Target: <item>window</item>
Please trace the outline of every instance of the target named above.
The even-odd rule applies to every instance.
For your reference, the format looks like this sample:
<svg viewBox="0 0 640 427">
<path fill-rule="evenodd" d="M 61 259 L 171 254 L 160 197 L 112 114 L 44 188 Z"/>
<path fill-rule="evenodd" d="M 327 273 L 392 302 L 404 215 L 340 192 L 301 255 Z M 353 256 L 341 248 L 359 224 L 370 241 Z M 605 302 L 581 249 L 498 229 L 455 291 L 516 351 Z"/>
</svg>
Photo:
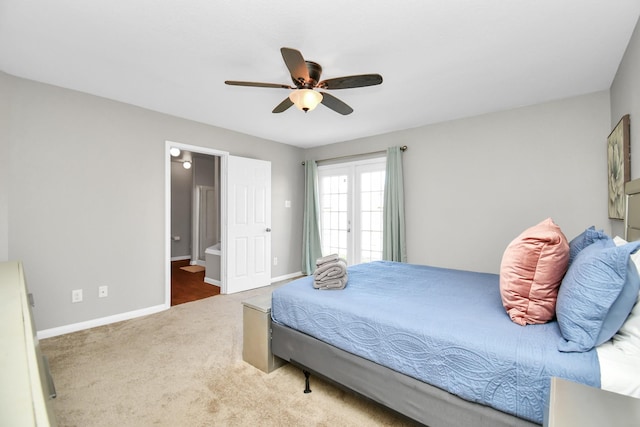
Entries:
<svg viewBox="0 0 640 427">
<path fill-rule="evenodd" d="M 334 165 L 318 166 L 320 210 L 320 227 L 323 255 L 336 253 L 351 265 L 382 259 L 384 183 L 385 175 L 385 158 L 372 159 Z"/>
</svg>

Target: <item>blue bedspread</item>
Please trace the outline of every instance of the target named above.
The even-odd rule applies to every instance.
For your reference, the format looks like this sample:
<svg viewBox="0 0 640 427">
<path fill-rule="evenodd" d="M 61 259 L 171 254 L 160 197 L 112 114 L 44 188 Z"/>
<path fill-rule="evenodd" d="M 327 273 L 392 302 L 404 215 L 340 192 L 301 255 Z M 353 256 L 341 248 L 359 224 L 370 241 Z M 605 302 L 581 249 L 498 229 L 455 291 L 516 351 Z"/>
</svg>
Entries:
<svg viewBox="0 0 640 427">
<path fill-rule="evenodd" d="M 313 288 L 313 277 L 309 276 L 284 285 L 273 292 L 272 305 L 272 319 L 337 347 L 448 391 L 467 400 L 478 402 L 531 421 L 542 423 L 545 403 L 549 392 L 550 376 L 557 376 L 596 387 L 600 387 L 600 369 L 595 349 L 585 353 L 562 353 L 556 350 L 561 335 L 556 321 L 540 325 L 519 326 L 510 320 L 501 303 L 498 275 L 381 261 L 349 267 L 349 280 L 344 290 L 317 290 Z"/>
</svg>

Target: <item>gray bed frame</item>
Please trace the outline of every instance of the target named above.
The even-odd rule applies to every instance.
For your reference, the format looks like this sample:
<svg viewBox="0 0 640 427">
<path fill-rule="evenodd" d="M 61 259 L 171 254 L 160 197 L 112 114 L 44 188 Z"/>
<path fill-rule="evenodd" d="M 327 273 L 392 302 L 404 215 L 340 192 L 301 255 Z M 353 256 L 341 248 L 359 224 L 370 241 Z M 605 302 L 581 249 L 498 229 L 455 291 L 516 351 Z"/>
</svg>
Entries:
<svg viewBox="0 0 640 427">
<path fill-rule="evenodd" d="M 484 405 L 467 401 L 443 390 L 342 350 L 298 331 L 273 322 L 272 327 L 272 350 L 273 354 L 301 368 L 306 375 L 315 374 L 395 411 L 418 423 L 433 427 L 459 427 L 463 426 L 484 427 L 529 427 L 539 425 Z M 628 182 L 625 186 L 626 202 L 625 227 L 625 240 L 631 241 L 640 239 L 640 179 Z"/>
<path fill-rule="evenodd" d="M 432 427 L 460 427 L 464 426 L 483 427 L 532 427 L 538 425 L 483 405 L 467 401 L 443 390 L 342 350 L 308 335 L 272 321 L 272 334 L 271 349 L 273 354 L 301 368 L 307 377 L 311 374 L 319 376 L 388 408 L 418 423 Z"/>
</svg>

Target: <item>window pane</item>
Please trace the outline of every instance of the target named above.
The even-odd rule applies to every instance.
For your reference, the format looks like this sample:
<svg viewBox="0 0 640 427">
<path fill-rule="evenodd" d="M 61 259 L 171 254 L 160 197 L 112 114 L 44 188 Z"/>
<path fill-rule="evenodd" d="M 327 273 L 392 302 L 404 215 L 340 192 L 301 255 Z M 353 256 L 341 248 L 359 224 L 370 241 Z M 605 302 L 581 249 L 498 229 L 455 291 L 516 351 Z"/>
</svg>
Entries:
<svg viewBox="0 0 640 427">
<path fill-rule="evenodd" d="M 345 230 L 348 229 L 348 219 L 347 212 L 339 212 L 339 219 L 338 228 Z"/>
<path fill-rule="evenodd" d="M 330 184 L 331 178 L 329 177 L 323 177 L 319 179 L 319 184 L 321 188 L 330 188 Z"/>
<path fill-rule="evenodd" d="M 383 227 L 382 220 L 382 213 L 380 212 L 372 212 L 371 215 L 371 229 L 374 230 L 378 231 L 382 231 L 382 225 Z"/>
<path fill-rule="evenodd" d="M 381 251 L 377 251 L 375 252 L 371 252 L 370 255 L 370 261 L 373 261 L 382 260 L 382 253 Z"/>
<path fill-rule="evenodd" d="M 331 217 L 330 228 L 333 230 L 339 229 L 339 212 L 335 211 L 332 211 L 331 213 Z"/>
<path fill-rule="evenodd" d="M 342 231 L 339 231 L 339 241 L 338 243 L 341 248 L 346 248 L 347 246 L 347 233 L 348 232 L 340 230 Z"/>
<path fill-rule="evenodd" d="M 361 174 L 361 191 L 366 192 L 371 191 L 371 173 L 366 173 L 366 172 Z"/>
<path fill-rule="evenodd" d="M 371 193 L 371 210 L 382 212 L 383 202 L 383 194 L 380 192 L 373 192 L 375 193 Z"/>
<path fill-rule="evenodd" d="M 338 189 L 335 191 L 342 193 L 347 193 L 348 191 L 348 182 L 346 174 L 338 177 Z"/>
<path fill-rule="evenodd" d="M 367 211 L 371 210 L 371 193 L 369 192 L 362 192 L 361 195 L 361 210 L 363 211 Z"/>
<path fill-rule="evenodd" d="M 369 232 L 363 231 L 361 234 L 361 246 L 363 250 L 368 250 L 371 246 L 371 233 Z"/>
<path fill-rule="evenodd" d="M 376 173 L 375 173 L 372 179 L 372 191 L 378 191 L 383 192 L 384 190 L 384 181 L 385 171 L 381 171 Z"/>
<path fill-rule="evenodd" d="M 330 202 L 329 207 L 332 211 L 338 210 L 339 206 L 339 195 L 337 194 L 332 194 L 330 198 Z"/>
<path fill-rule="evenodd" d="M 361 262 L 367 262 L 382 258 L 382 215 L 384 199 L 383 197 L 384 189 L 384 164 L 376 165 L 380 170 L 371 170 L 360 173 L 360 216 L 359 233 L 360 231 L 360 248 L 359 253 Z"/>
<path fill-rule="evenodd" d="M 364 230 L 369 230 L 371 229 L 370 220 L 370 213 L 368 212 L 361 212 L 361 229 Z"/>
<path fill-rule="evenodd" d="M 370 243 L 371 243 L 370 247 L 372 251 L 381 251 L 382 249 L 382 233 L 380 232 L 371 232 L 370 235 Z"/>
<path fill-rule="evenodd" d="M 346 194 L 340 194 L 338 197 L 338 204 L 333 206 L 333 209 L 338 209 L 338 210 L 346 212 L 347 210 L 348 195 Z"/>
</svg>

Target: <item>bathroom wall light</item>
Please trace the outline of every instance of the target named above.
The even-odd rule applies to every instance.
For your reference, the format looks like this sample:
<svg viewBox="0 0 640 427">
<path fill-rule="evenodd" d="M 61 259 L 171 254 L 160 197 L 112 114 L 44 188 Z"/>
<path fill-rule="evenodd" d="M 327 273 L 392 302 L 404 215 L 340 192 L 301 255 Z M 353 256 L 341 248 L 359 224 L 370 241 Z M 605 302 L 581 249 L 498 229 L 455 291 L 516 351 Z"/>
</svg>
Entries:
<svg viewBox="0 0 640 427">
<path fill-rule="evenodd" d="M 189 161 L 184 161 L 183 163 L 183 167 L 186 169 L 190 169 L 192 165 L 193 164 Z"/>
<path fill-rule="evenodd" d="M 179 148 L 175 147 L 171 147 L 169 151 L 171 156 L 173 157 L 177 157 L 180 155 L 181 151 Z"/>
</svg>

